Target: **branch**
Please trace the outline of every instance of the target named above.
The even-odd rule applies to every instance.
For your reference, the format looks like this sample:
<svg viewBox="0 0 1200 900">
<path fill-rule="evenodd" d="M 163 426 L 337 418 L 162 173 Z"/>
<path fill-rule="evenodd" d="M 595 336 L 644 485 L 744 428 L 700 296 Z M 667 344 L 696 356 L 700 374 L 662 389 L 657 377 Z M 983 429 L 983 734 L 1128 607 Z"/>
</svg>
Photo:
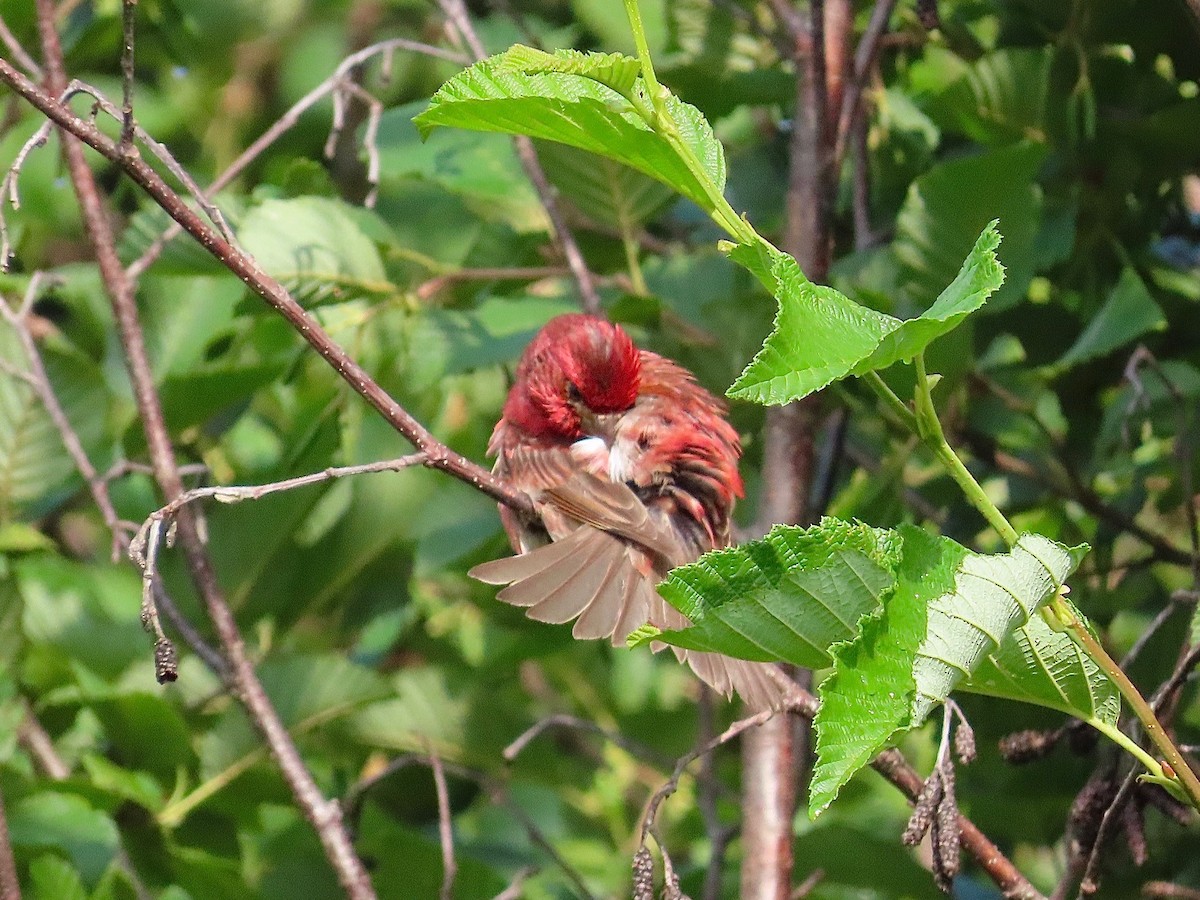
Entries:
<svg viewBox="0 0 1200 900">
<path fill-rule="evenodd" d="M 374 900 L 375 894 L 369 878 L 341 823 L 340 808 L 322 795 L 252 668 L 232 613 L 222 593 L 189 509 L 178 515 L 179 534 L 192 580 L 206 605 L 229 663 L 234 689 L 270 749 L 301 810 L 313 826 L 329 861 L 351 900 Z M 184 491 L 146 350 L 132 285 L 120 263 L 111 226 L 80 143 L 63 134 L 63 148 L 87 232 L 93 244 L 101 276 L 111 302 L 157 482 L 169 501 Z M 92 124 L 80 119 L 1 60 L 0 76 L 61 125 L 73 133 L 87 132 L 87 143 L 103 145 L 103 154 L 142 175 L 134 179 L 154 185 L 159 194 L 190 214 L 192 226 L 207 232 L 210 247 L 220 241 L 231 256 L 246 258 L 205 225 L 129 147 L 121 148 L 102 136 Z M 67 82 L 62 49 L 54 24 L 53 0 L 37 0 L 38 23 L 51 91 L 62 92 Z"/>
<path fill-rule="evenodd" d="M 275 308 L 354 390 L 376 409 L 389 423 L 427 457 L 426 466 L 446 472 L 516 510 L 527 511 L 532 507 L 527 496 L 513 489 L 486 470 L 440 443 L 429 431 L 391 397 L 324 330 L 276 280 L 263 271 L 256 261 L 226 241 L 181 199 L 146 162 L 136 155 L 122 152 L 118 146 L 91 123 L 79 117 L 12 67 L 8 62 L 0 58 L 0 80 L 60 126 L 124 170 L 164 210 L 218 260 Z"/>
<path fill-rule="evenodd" d="M 862 96 L 875 64 L 891 14 L 896 4 L 896 0 L 876 0 L 869 22 L 860 40 L 854 56 L 853 70 L 842 99 L 838 113 L 832 164 L 833 171 L 840 171 L 848 142 L 857 120 L 863 116 Z"/>
<path fill-rule="evenodd" d="M 594 278 L 568 225 L 556 198 L 556 192 L 549 182 L 539 162 L 533 142 L 528 137 L 516 136 L 514 142 L 518 156 L 551 222 L 554 236 L 578 285 L 584 310 L 592 314 L 600 314 L 602 309 Z M 487 53 L 474 28 L 463 0 L 438 0 L 438 4 L 468 46 L 476 60 L 484 59 Z"/>
</svg>

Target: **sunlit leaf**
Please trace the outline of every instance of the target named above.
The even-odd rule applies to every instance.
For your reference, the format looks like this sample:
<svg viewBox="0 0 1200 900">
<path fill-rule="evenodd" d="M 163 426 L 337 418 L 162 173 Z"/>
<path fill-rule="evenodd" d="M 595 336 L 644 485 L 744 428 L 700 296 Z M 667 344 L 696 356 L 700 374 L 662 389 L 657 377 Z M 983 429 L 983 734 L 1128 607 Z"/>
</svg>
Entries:
<svg viewBox="0 0 1200 900">
<path fill-rule="evenodd" d="M 674 188 L 706 209 L 713 208 L 707 192 L 667 140 L 649 126 L 629 100 L 606 85 L 587 76 L 556 72 L 526 74 L 512 64 L 507 54 L 500 54 L 476 64 L 445 83 L 433 98 L 428 109 L 414 119 L 424 134 L 438 126 L 445 126 L 519 134 L 575 146 L 626 164 Z M 699 161 L 708 179 L 720 190 L 725 184 L 724 152 L 704 117 L 694 108 L 669 95 L 666 107 L 685 143 Z"/>
</svg>

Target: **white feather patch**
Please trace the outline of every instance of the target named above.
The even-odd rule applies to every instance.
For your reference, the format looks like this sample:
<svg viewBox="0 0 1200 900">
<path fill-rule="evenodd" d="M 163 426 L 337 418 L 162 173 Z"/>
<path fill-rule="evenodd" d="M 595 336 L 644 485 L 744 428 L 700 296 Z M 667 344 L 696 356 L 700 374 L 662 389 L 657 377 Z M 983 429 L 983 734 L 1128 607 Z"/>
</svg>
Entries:
<svg viewBox="0 0 1200 900">
<path fill-rule="evenodd" d="M 571 446 L 571 455 L 586 472 L 602 477 L 608 477 L 610 469 L 610 450 L 603 438 L 595 436 L 589 436 L 576 441 Z"/>
</svg>

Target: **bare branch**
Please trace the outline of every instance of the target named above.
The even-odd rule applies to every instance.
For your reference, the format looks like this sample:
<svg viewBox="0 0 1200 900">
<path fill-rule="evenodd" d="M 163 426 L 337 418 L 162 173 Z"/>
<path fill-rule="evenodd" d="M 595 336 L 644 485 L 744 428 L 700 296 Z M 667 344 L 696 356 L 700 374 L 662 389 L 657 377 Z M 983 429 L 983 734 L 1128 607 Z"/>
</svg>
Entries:
<svg viewBox="0 0 1200 900">
<path fill-rule="evenodd" d="M 337 344 L 310 314 L 301 307 L 279 283 L 264 272 L 254 260 L 227 242 L 209 226 L 140 158 L 121 154 L 114 143 L 90 123 L 76 116 L 5 61 L 0 58 L 0 79 L 59 125 L 120 166 L 140 186 L 211 253 L 287 319 L 300 334 L 338 373 L 361 396 L 383 415 L 386 420 L 428 457 L 426 465 L 451 474 L 516 510 L 529 510 L 530 502 L 527 496 L 514 490 L 491 473 L 445 446 L 382 389 L 374 379 Z"/>
<path fill-rule="evenodd" d="M 8 27 L 1 15 L 0 18 L 0 40 L 20 66 L 33 78 L 39 80 L 43 77 L 41 68 L 25 50 L 22 45 Z"/>
<path fill-rule="evenodd" d="M 122 0 L 122 29 L 123 37 L 121 59 L 123 98 L 121 120 L 120 147 L 127 152 L 131 149 L 134 136 L 133 97 L 135 70 L 135 45 L 137 0 Z"/>
<path fill-rule="evenodd" d="M 834 172 L 839 171 L 845 156 L 846 148 L 857 119 L 864 115 L 862 96 L 879 52 L 896 0 L 876 0 L 870 19 L 855 51 L 853 69 L 840 104 L 835 135 L 832 166 Z"/>
<path fill-rule="evenodd" d="M 556 714 L 541 719 L 507 745 L 502 752 L 503 759 L 510 763 L 516 759 L 533 740 L 552 728 L 565 728 L 591 732 L 596 734 L 633 755 L 665 768 L 673 764 L 671 760 L 653 749 L 618 732 L 607 730 L 594 722 L 566 714 Z"/>
</svg>

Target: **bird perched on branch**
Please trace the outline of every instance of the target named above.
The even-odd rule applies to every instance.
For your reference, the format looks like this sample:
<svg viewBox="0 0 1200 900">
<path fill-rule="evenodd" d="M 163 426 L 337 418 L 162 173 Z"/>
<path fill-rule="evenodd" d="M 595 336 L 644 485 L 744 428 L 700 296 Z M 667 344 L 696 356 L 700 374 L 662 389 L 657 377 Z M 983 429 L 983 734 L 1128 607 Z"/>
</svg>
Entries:
<svg viewBox="0 0 1200 900">
<path fill-rule="evenodd" d="M 693 561 L 708 550 L 729 545 L 732 503 L 744 493 L 737 467 L 740 450 L 738 435 L 724 417 L 724 404 L 696 383 L 690 372 L 664 357 L 638 348 L 621 328 L 593 315 L 569 314 L 550 320 L 527 347 L 488 449 L 497 458 L 495 473 L 532 498 L 536 514 L 523 516 L 501 505 L 501 519 L 517 556 L 477 565 L 469 574 L 485 583 L 506 585 L 497 598 L 525 609 L 531 618 L 552 624 L 574 621 L 573 635 L 581 639 L 608 639 L 619 646 L 633 630 L 648 622 L 665 630 L 685 627 L 689 621 L 654 591 L 670 568 Z M 768 709 L 782 697 L 767 665 L 673 648 L 707 684 L 728 697 L 734 689 L 753 708 Z"/>
</svg>

